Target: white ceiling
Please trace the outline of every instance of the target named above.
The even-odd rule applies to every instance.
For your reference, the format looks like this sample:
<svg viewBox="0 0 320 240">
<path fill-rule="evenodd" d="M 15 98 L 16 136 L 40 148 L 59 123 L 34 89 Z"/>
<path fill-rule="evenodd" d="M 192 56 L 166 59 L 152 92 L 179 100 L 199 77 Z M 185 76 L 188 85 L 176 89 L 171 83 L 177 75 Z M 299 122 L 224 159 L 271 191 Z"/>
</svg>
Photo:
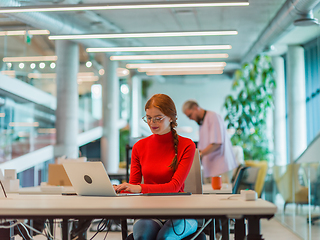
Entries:
<svg viewBox="0 0 320 240">
<path fill-rule="evenodd" d="M 71 12 L 49 13 L 47 15 L 66 24 L 81 28 L 82 33 L 135 32 L 151 32 L 217 30 L 237 30 L 239 35 L 233 36 L 182 37 L 160 38 L 126 39 L 126 40 L 117 39 L 109 42 L 116 46 L 158 46 L 230 44 L 233 48 L 230 50 L 208 51 L 205 53 L 228 53 L 229 57 L 226 61 L 228 67 L 228 63 L 241 63 L 242 58 L 244 57 L 285 2 L 285 0 L 249 0 L 249 6 L 233 7 L 192 8 L 174 9 L 153 9 L 98 11 L 88 12 Z M 25 37 L 7 37 L 6 42 L 4 37 L 0 37 L 0 56 L 19 56 L 50 55 L 54 54 L 54 41 L 47 40 L 47 36 L 33 36 L 31 44 L 25 44 Z M 41 28 L 45 27 L 50 30 L 53 35 L 61 33 L 48 22 L 29 22 L 24 20 L 17 14 L 10 15 L 0 15 L 0 30 L 9 30 L 27 28 Z M 276 44 L 278 53 L 282 53 L 288 43 L 300 44 L 320 35 L 319 27 L 297 27 Z M 80 2 L 73 0 L 23 0 L 19 1 L 10 1 L 22 5 L 67 4 Z M 86 45 L 82 48 L 81 59 L 82 63 L 87 60 L 88 56 L 84 50 L 87 47 L 98 47 L 96 42 L 91 40 L 81 41 Z M 82 0 L 81 2 L 85 4 L 98 3 L 109 3 L 114 2 L 119 3 L 119 0 Z M 143 2 L 141 1 L 127 0 L 124 2 Z M 315 16 L 319 15 L 318 9 L 315 10 Z M 65 33 L 63 28 L 61 32 Z"/>
</svg>

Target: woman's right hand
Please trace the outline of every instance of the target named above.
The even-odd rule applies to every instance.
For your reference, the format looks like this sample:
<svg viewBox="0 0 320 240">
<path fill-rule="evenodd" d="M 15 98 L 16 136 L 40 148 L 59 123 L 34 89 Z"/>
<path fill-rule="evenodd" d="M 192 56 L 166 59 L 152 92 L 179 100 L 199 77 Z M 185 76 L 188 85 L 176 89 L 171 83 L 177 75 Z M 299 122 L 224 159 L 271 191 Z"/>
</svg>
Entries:
<svg viewBox="0 0 320 240">
<path fill-rule="evenodd" d="M 125 191 L 133 193 L 141 193 L 142 188 L 141 187 L 140 185 L 136 185 L 127 183 L 123 183 L 119 185 L 113 186 L 116 193 L 120 193 L 121 191 Z"/>
</svg>

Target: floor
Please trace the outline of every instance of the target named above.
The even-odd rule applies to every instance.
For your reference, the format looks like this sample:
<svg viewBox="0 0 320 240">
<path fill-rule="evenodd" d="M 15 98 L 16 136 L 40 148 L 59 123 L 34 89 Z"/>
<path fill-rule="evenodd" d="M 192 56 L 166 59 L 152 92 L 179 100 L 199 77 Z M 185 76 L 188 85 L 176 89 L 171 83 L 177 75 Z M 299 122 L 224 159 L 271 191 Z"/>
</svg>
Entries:
<svg viewBox="0 0 320 240">
<path fill-rule="evenodd" d="M 266 240 L 272 240 L 276 239 L 287 240 L 299 240 L 303 239 L 299 237 L 286 228 L 281 224 L 274 218 L 270 220 L 261 220 L 261 233 L 263 234 L 263 238 Z M 121 240 L 121 233 L 119 232 L 113 231 L 115 232 L 109 232 L 106 237 L 106 232 L 102 232 L 97 234 L 94 238 L 92 238 L 95 234 L 95 232 L 88 231 L 87 238 L 89 240 L 105 240 L 103 239 L 110 240 Z M 38 235 L 34 237 L 34 240 L 43 240 L 47 239 L 46 237 L 39 235 Z M 61 236 L 59 236 L 60 234 L 56 230 L 56 235 L 54 239 L 55 240 L 61 240 Z M 16 240 L 21 240 L 23 239 L 19 237 L 15 237 Z M 233 239 L 233 236 L 231 234 L 230 239 Z"/>
</svg>

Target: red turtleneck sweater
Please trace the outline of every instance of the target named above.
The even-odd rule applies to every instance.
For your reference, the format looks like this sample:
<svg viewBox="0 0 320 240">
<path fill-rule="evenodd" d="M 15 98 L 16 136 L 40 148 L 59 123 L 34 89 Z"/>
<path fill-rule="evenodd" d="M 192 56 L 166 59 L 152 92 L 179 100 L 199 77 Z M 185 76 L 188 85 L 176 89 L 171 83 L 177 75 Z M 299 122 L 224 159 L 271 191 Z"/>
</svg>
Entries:
<svg viewBox="0 0 320 240">
<path fill-rule="evenodd" d="M 172 132 L 162 135 L 154 134 L 146 138 L 139 140 L 133 147 L 132 152 L 130 176 L 129 184 L 140 184 L 142 189 L 141 192 L 144 193 L 178 192 L 184 192 L 184 182 L 189 172 L 193 161 L 195 150 L 195 145 L 190 139 L 179 136 L 178 153 L 178 166 L 175 172 L 169 167 L 175 155 Z M 144 180 L 143 184 L 141 185 L 142 175 Z"/>
</svg>

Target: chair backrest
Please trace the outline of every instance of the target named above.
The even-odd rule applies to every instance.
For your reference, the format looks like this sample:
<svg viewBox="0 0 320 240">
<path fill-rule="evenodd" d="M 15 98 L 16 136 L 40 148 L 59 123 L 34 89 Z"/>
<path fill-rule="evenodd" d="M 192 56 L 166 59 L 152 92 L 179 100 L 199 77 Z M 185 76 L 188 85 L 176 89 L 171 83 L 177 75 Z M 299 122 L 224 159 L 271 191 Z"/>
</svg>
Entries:
<svg viewBox="0 0 320 240">
<path fill-rule="evenodd" d="M 278 189 L 281 195 L 285 201 L 290 201 L 293 199 L 293 195 L 298 192 L 303 188 L 305 188 L 300 184 L 299 177 L 299 171 L 301 166 L 302 165 L 298 164 L 293 163 L 295 164 L 290 164 L 283 166 L 274 166 L 273 169 L 273 175 Z"/>
<path fill-rule="evenodd" d="M 241 164 L 238 168 L 236 173 L 235 174 L 233 182 L 232 193 L 235 194 L 239 193 L 239 188 L 245 171 L 248 167 L 242 165 Z"/>
<path fill-rule="evenodd" d="M 245 164 L 247 167 L 255 167 L 260 169 L 256 178 L 256 182 L 254 188 L 254 189 L 257 193 L 259 198 L 261 196 L 263 188 L 264 188 L 265 179 L 267 174 L 268 168 L 268 162 L 265 160 L 258 161 L 251 160 L 247 160 L 246 159 Z"/>
<path fill-rule="evenodd" d="M 201 194 L 203 193 L 202 184 L 202 174 L 200 160 L 199 151 L 200 150 L 196 149 L 194 157 L 193 163 L 190 170 L 188 175 L 185 181 L 185 185 L 184 190 L 186 192 L 190 192 L 193 194 Z"/>
</svg>

